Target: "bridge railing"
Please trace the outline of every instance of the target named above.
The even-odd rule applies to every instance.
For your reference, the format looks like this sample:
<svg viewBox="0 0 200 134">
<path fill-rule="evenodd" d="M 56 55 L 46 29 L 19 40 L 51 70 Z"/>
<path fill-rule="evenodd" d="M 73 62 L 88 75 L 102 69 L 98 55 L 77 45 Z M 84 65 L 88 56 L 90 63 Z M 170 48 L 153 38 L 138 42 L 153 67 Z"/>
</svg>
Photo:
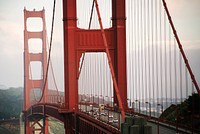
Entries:
<svg viewBox="0 0 200 134">
<path fill-rule="evenodd" d="M 49 95 L 44 97 L 48 99 L 44 102 L 45 101 L 39 102 L 38 103 L 38 99 L 37 101 L 36 99 L 31 101 L 31 105 L 34 105 L 40 103 L 46 103 L 59 105 L 60 107 L 64 107 L 64 96 L 56 95 Z"/>
<path fill-rule="evenodd" d="M 58 104 L 62 106 L 64 105 L 64 96 L 56 95 L 49 95 L 47 96 L 48 98 L 47 102 L 51 104 Z"/>
</svg>

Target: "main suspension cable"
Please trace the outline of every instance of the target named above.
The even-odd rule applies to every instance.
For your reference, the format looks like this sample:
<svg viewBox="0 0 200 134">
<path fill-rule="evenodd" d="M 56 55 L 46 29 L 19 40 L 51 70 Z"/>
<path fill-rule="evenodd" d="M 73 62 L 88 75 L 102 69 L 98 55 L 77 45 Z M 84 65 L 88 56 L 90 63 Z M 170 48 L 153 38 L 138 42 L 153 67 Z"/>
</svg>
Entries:
<svg viewBox="0 0 200 134">
<path fill-rule="evenodd" d="M 41 102 L 42 98 L 44 97 L 44 93 L 47 82 L 48 73 L 50 61 L 51 54 L 52 42 L 53 34 L 54 24 L 55 10 L 56 0 L 54 0 L 53 8 L 52 23 L 51 32 L 50 43 L 49 52 L 47 64 L 47 68 L 45 73 L 46 73 L 44 81 L 44 84 L 42 89 L 43 89 L 41 97 L 39 101 L 38 102 L 38 103 Z"/>
</svg>

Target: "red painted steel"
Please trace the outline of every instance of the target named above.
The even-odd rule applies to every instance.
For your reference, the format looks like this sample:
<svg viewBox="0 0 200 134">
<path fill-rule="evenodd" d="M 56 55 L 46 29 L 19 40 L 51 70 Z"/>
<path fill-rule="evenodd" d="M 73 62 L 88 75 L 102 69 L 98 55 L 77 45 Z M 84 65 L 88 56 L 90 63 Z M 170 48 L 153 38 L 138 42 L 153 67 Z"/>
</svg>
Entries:
<svg viewBox="0 0 200 134">
<path fill-rule="evenodd" d="M 30 11 L 24 10 L 24 24 L 25 28 L 24 33 L 24 63 L 25 75 L 24 79 L 25 87 L 24 93 L 25 99 L 24 97 L 25 102 L 24 109 L 27 116 L 26 118 L 26 125 L 27 133 L 31 132 L 31 126 L 29 126 L 29 121 L 28 119 L 29 115 L 34 115 L 33 112 L 47 116 L 56 116 L 56 118 L 63 117 L 62 121 L 63 120 L 65 128 L 65 133 L 72 133 L 74 125 L 73 120 L 74 116 L 73 116 L 72 112 L 78 112 L 78 71 L 80 58 L 83 53 L 88 52 L 105 52 L 106 50 L 104 42 L 105 40 L 102 39 L 102 33 L 100 29 L 92 30 L 86 30 L 77 28 L 76 9 L 76 0 L 63 0 L 63 12 L 64 34 L 64 53 L 65 87 L 65 95 L 64 104 L 58 105 L 60 106 L 56 108 L 58 112 L 54 115 L 47 115 L 51 108 L 47 109 L 46 108 L 44 103 L 44 107 L 41 107 L 39 103 L 35 106 L 31 106 L 30 97 L 30 93 L 32 88 L 31 85 L 37 85 L 33 88 L 42 88 L 44 80 L 29 80 L 29 66 L 31 61 L 38 61 L 42 62 L 42 67 L 44 74 L 46 71 L 47 60 L 46 57 L 47 56 L 46 49 L 46 34 L 44 16 L 44 11 Z M 125 0 L 121 0 L 123 1 L 117 2 L 113 1 L 113 26 L 108 29 L 104 29 L 105 33 L 105 37 L 108 45 L 107 47 L 111 56 L 110 61 L 113 66 L 116 77 L 120 90 L 118 94 L 122 96 L 122 101 L 119 101 L 121 109 L 124 109 L 121 107 L 127 108 L 126 83 L 126 56 L 125 15 Z M 27 31 L 26 22 L 28 17 L 38 17 L 42 18 L 43 24 L 43 31 L 39 32 L 33 32 Z M 42 39 L 43 45 L 43 49 L 42 53 L 36 54 L 30 54 L 28 51 L 28 38 L 37 38 Z M 45 99 L 41 103 L 46 102 L 47 98 L 51 98 L 51 103 L 55 103 L 54 101 L 54 97 L 50 96 Z M 101 132 L 96 125 L 92 127 L 97 129 L 97 131 Z M 47 91 L 46 89 L 44 96 L 47 96 Z M 84 121 L 86 125 L 88 121 Z M 46 121 L 43 125 L 45 125 Z"/>
<path fill-rule="evenodd" d="M 35 116 L 36 115 L 40 115 L 42 117 L 45 113 L 45 116 L 54 118 L 60 121 L 60 122 L 64 122 L 64 118 L 61 113 L 62 113 L 61 108 L 61 106 L 57 104 L 41 103 L 39 104 L 37 104 L 30 107 L 26 112 L 26 117 L 30 118 Z"/>
<path fill-rule="evenodd" d="M 64 36 L 64 59 L 65 81 L 65 108 L 69 111 L 78 111 L 78 75 L 79 63 L 81 55 L 85 52 L 106 52 L 100 29 L 92 30 L 85 30 L 77 28 L 76 5 L 76 0 L 63 0 L 63 14 Z M 125 22 L 125 0 L 117 1 L 113 0 L 112 2 L 113 9 L 112 7 L 113 13 L 113 26 L 109 29 L 105 29 L 105 35 L 108 42 L 108 46 L 117 81 L 119 88 L 119 90 L 124 108 L 127 108 L 127 98 L 126 65 L 126 40 L 125 29 L 126 31 Z"/>
<path fill-rule="evenodd" d="M 124 108 L 126 110 L 128 106 L 127 105 L 127 78 L 126 73 L 127 75 L 126 68 L 126 17 L 125 6 L 126 0 L 112 0 L 112 18 L 113 28 L 115 29 L 115 33 L 114 37 L 115 41 L 115 53 L 116 51 L 114 64 L 115 72 L 116 76 L 118 85 L 120 92 L 121 97 Z"/>
<path fill-rule="evenodd" d="M 98 10 L 98 5 L 97 0 L 94 0 L 97 7 L 97 12 L 99 17 L 101 29 L 88 30 L 77 28 L 76 7 L 76 0 L 63 0 L 63 13 L 64 35 L 64 53 L 65 87 L 65 98 L 55 95 L 48 95 L 47 86 L 45 88 L 44 98 L 41 103 L 34 105 L 31 104 L 30 99 L 30 93 L 33 88 L 39 88 L 42 89 L 44 83 L 45 73 L 41 80 L 30 80 L 30 61 L 41 61 L 43 72 L 46 73 L 47 63 L 45 18 L 44 11 L 28 11 L 24 8 L 24 81 L 24 104 L 26 133 L 30 133 L 32 131 L 40 131 L 48 134 L 48 121 L 43 117 L 52 117 L 64 122 L 65 132 L 67 134 L 75 133 L 75 130 L 82 133 L 90 133 L 91 131 L 95 133 L 120 133 L 118 129 L 109 125 L 109 109 L 114 110 L 114 107 L 108 108 L 108 124 L 102 122 L 91 117 L 85 113 L 78 112 L 78 88 L 79 64 L 81 55 L 86 52 L 106 52 L 108 56 L 108 59 L 111 70 L 115 88 L 114 97 L 114 102 L 118 103 L 123 117 L 124 117 L 124 110 L 129 113 L 133 113 L 151 119 L 157 120 L 160 122 L 166 122 L 166 121 L 152 117 L 150 112 L 150 116 L 146 116 L 140 113 L 135 113 L 132 109 L 128 109 L 127 102 L 127 88 L 126 65 L 126 27 L 125 4 L 125 0 L 112 0 L 112 27 L 107 29 L 103 29 L 100 16 L 100 12 Z M 173 31 L 186 65 L 189 71 L 194 84 L 199 94 L 200 94 L 199 88 L 193 74 L 183 50 L 177 34 L 166 5 L 165 0 L 162 1 L 164 6 Z M 26 21 L 30 17 L 37 17 L 42 18 L 43 24 L 43 30 L 39 32 L 35 32 L 27 31 Z M 38 38 L 42 40 L 42 53 L 33 54 L 28 52 L 28 40 L 32 38 Z M 38 121 L 38 115 L 45 121 L 41 126 Z M 92 105 L 89 103 L 79 103 L 81 105 L 85 105 L 87 110 L 87 106 Z M 31 126 L 29 120 L 30 118 L 35 119 L 33 124 Z M 41 129 L 34 129 L 34 124 L 38 124 Z M 93 105 L 99 106 L 93 100 Z M 34 87 L 30 86 L 34 84 Z"/>
<path fill-rule="evenodd" d="M 34 11 L 27 11 L 25 8 L 24 11 L 24 111 L 26 111 L 30 108 L 32 104 L 31 104 L 33 100 L 30 100 L 31 92 L 34 88 L 38 88 L 42 90 L 43 90 L 44 81 L 46 74 L 47 59 L 46 42 L 46 29 L 45 16 L 45 12 L 44 8 L 42 11 L 38 11 L 32 10 Z M 42 31 L 32 32 L 27 30 L 27 19 L 30 18 L 41 18 L 43 23 L 43 27 Z M 31 77 L 30 63 L 33 61 L 37 61 L 41 62 L 42 66 L 42 70 L 43 74 L 42 73 L 42 78 L 38 80 L 33 80 Z M 42 41 L 42 53 L 34 53 L 34 54 L 29 52 L 29 47 L 28 40 L 31 39 L 41 39 Z M 30 121 L 26 118 L 25 122 L 26 126 L 26 133 L 30 133 L 31 132 L 31 128 L 29 122 Z M 46 86 L 44 90 L 45 90 L 45 97 L 48 93 L 48 86 Z M 42 102 L 47 102 L 47 98 L 43 97 Z M 48 127 L 48 123 L 46 120 L 46 126 L 44 127 Z M 46 130 L 46 134 L 48 133 L 47 128 L 45 128 Z"/>
</svg>

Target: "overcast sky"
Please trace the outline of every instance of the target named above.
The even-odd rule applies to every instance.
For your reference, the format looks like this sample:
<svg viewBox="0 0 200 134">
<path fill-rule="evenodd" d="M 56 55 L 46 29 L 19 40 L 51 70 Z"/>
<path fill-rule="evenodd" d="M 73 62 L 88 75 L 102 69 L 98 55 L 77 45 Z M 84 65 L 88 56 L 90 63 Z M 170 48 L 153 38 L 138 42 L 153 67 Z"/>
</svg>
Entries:
<svg viewBox="0 0 200 134">
<path fill-rule="evenodd" d="M 50 36 L 51 21 L 52 13 L 52 8 L 53 0 L 17 0 L 19 1 L 11 0 L 0 0 L 0 87 L 3 85 L 7 87 L 16 87 L 23 86 L 23 47 L 24 43 L 23 41 L 24 17 L 23 10 L 26 5 L 27 10 L 32 10 L 36 7 L 36 10 L 40 10 L 44 7 L 46 12 L 46 16 L 48 36 Z M 190 63 L 199 83 L 200 83 L 200 59 L 199 61 L 200 55 L 200 0 L 167 0 L 170 12 L 179 36 L 189 60 Z M 56 20 L 54 32 L 54 43 L 53 54 L 57 62 L 54 66 L 56 75 L 56 79 L 58 80 L 58 87 L 63 88 L 62 78 L 63 78 L 62 68 L 60 63 L 63 61 L 63 55 L 62 50 L 63 40 L 62 36 L 63 32 L 62 25 L 62 0 L 57 0 L 56 9 Z"/>
</svg>

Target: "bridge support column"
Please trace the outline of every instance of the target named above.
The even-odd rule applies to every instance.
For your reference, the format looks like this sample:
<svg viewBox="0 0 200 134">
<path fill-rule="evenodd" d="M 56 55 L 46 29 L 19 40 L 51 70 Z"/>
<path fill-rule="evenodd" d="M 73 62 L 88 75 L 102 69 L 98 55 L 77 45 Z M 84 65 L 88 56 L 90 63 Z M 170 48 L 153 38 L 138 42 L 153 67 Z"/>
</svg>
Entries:
<svg viewBox="0 0 200 134">
<path fill-rule="evenodd" d="M 25 134 L 29 134 L 31 131 L 30 123 L 28 119 L 29 118 L 25 118 L 24 127 L 25 127 L 24 132 Z"/>
<path fill-rule="evenodd" d="M 45 131 L 44 129 L 45 133 L 46 134 L 50 133 L 49 132 L 48 128 L 49 128 L 48 118 L 46 116 L 45 121 L 45 125 L 44 123 Z"/>
<path fill-rule="evenodd" d="M 125 5 L 125 0 L 112 0 L 112 17 L 113 27 L 115 30 L 114 34 L 115 46 L 114 65 L 115 72 L 119 90 L 120 90 L 121 99 L 125 110 L 126 110 L 128 106 L 127 103 L 127 87 L 126 62 L 126 24 Z M 118 103 L 115 93 L 114 91 L 114 102 Z"/>
<path fill-rule="evenodd" d="M 73 127 L 74 123 L 72 117 L 74 117 L 70 114 L 65 114 L 64 117 L 64 122 L 65 134 L 73 134 L 74 133 L 73 130 L 74 128 Z"/>
</svg>

